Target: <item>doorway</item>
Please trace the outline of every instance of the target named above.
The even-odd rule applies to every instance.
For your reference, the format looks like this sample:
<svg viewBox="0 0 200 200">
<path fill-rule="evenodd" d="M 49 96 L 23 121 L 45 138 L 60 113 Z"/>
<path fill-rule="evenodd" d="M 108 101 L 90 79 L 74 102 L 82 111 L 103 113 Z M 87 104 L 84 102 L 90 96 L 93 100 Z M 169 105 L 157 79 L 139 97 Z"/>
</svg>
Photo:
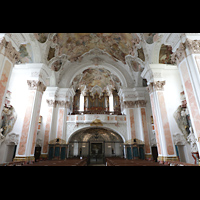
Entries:
<svg viewBox="0 0 200 200">
<path fill-rule="evenodd" d="M 104 154 L 102 146 L 103 146 L 103 143 L 91 143 L 91 147 L 90 158 L 90 163 L 93 164 L 91 163 L 99 164 L 103 164 L 104 162 Z"/>
<path fill-rule="evenodd" d="M 40 157 L 41 153 L 41 147 L 37 147 L 36 145 L 34 154 L 35 160 L 36 161 L 38 161 Z"/>
<path fill-rule="evenodd" d="M 178 151 L 180 162 L 186 162 L 185 154 L 184 149 L 184 145 L 177 145 L 178 149 Z"/>
<path fill-rule="evenodd" d="M 88 128 L 81 130 L 78 131 L 69 138 L 68 155 L 68 157 L 72 158 L 75 157 L 87 157 L 88 159 L 88 165 L 93 164 L 91 165 L 100 164 L 105 164 L 106 159 L 104 158 L 109 157 L 123 157 L 123 146 L 124 142 L 120 135 L 113 131 L 108 129 L 100 128 L 94 127 L 96 128 Z"/>
<path fill-rule="evenodd" d="M 151 147 L 152 149 L 152 156 L 154 161 L 157 162 L 158 153 L 157 148 L 157 146 L 153 146 Z"/>
</svg>

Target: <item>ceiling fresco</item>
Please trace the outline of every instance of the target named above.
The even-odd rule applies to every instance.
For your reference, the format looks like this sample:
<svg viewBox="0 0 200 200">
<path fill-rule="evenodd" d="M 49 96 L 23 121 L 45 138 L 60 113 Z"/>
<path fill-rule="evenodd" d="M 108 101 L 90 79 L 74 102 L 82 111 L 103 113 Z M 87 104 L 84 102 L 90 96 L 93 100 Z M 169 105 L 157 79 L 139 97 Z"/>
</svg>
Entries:
<svg viewBox="0 0 200 200">
<path fill-rule="evenodd" d="M 141 65 L 137 62 L 133 60 L 131 60 L 130 63 L 132 70 L 136 72 L 142 71 Z"/>
<path fill-rule="evenodd" d="M 143 34 L 144 36 L 145 41 L 149 44 L 151 44 L 155 42 L 159 39 L 158 33 L 145 33 Z"/>
<path fill-rule="evenodd" d="M 98 48 L 105 51 L 110 54 L 113 58 L 122 61 L 125 65 L 125 56 L 128 55 L 134 55 L 134 48 L 135 44 L 139 44 L 140 40 L 137 34 L 127 33 L 56 33 L 52 39 L 53 43 L 59 44 L 58 45 L 58 56 L 62 56 L 60 55 L 65 54 L 68 56 L 68 60 L 72 62 L 76 61 L 82 55 L 90 50 L 94 48 Z M 40 33 L 39 35 L 36 35 L 37 40 L 41 42 L 42 42 L 46 41 L 47 37 L 48 36 L 44 33 Z M 51 56 L 48 57 L 49 60 L 52 56 L 52 49 L 50 49 L 51 53 L 50 51 Z"/>
<path fill-rule="evenodd" d="M 171 46 L 162 44 L 161 49 L 160 47 L 159 59 L 159 63 L 166 64 L 176 64 L 171 60 L 171 56 L 173 52 L 172 53 L 172 48 Z"/>
<path fill-rule="evenodd" d="M 19 50 L 20 56 L 19 63 L 32 63 L 33 61 L 31 54 L 32 53 L 31 49 L 30 44 L 22 44 L 21 46 L 20 44 Z"/>
<path fill-rule="evenodd" d="M 47 40 L 47 36 L 48 38 L 49 33 L 34 33 L 35 36 L 37 40 L 41 43 L 45 43 Z"/>
<path fill-rule="evenodd" d="M 102 91 L 107 89 L 107 86 L 111 86 L 113 89 L 119 88 L 117 87 L 121 86 L 121 83 L 119 79 L 116 75 L 112 74 L 111 73 L 111 72 L 103 68 L 88 68 L 82 72 L 82 74 L 77 75 L 74 79 L 72 83 L 72 85 L 76 85 L 76 87 L 83 88 L 82 86 L 86 86 L 90 91 L 96 85 L 102 88 Z"/>
</svg>

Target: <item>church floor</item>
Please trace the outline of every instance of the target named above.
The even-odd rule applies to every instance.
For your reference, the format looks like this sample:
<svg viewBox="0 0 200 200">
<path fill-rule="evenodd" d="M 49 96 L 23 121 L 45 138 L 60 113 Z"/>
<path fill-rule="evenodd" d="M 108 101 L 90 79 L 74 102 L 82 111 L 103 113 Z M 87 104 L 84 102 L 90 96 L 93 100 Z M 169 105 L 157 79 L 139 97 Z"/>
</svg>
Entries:
<svg viewBox="0 0 200 200">
<path fill-rule="evenodd" d="M 107 166 L 104 164 L 90 164 L 87 166 Z"/>
<path fill-rule="evenodd" d="M 13 162 L 2 165 L 3 166 L 199 166 L 195 164 L 193 164 L 185 163 L 177 161 L 172 161 L 164 163 L 159 163 L 154 161 L 150 161 L 139 159 L 134 159 L 130 160 L 122 158 L 112 157 L 106 157 L 106 163 L 102 162 L 104 161 L 100 159 L 90 159 L 90 161 L 88 165 L 87 158 L 80 159 L 78 158 L 69 158 L 65 160 L 43 160 L 35 162 L 29 162 L 27 163 L 23 161 L 19 162 Z"/>
<path fill-rule="evenodd" d="M 121 159 L 113 159 L 107 158 L 107 162 L 106 165 L 101 162 L 100 161 L 100 160 L 92 160 L 91 158 L 90 164 L 87 165 L 87 160 L 74 159 L 60 160 L 50 160 L 34 162 L 33 164 L 26 164 L 22 166 L 165 166 L 156 162 L 144 160 L 139 159 L 135 160 L 130 160 L 119 158 Z"/>
</svg>

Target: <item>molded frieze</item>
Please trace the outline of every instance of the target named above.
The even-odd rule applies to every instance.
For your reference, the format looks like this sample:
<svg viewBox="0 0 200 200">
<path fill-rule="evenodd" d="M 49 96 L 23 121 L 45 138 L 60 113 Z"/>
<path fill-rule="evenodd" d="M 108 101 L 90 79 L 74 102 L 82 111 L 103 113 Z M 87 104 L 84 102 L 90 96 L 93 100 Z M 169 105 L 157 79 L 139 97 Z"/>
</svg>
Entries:
<svg viewBox="0 0 200 200">
<path fill-rule="evenodd" d="M 139 100 L 137 101 L 124 101 L 125 108 L 129 108 L 142 107 L 146 107 L 146 105 L 147 101 L 143 100 Z"/>
<path fill-rule="evenodd" d="M 47 99 L 46 101 L 49 107 L 56 107 L 57 104 L 60 108 L 61 107 L 66 108 L 70 106 L 70 102 L 68 101 L 63 101 L 51 100 Z"/>
<path fill-rule="evenodd" d="M 200 40 L 192 40 L 187 38 L 186 41 L 186 46 L 191 52 L 192 53 L 196 54 L 200 54 Z"/>
<path fill-rule="evenodd" d="M 147 88 L 147 90 L 150 92 L 148 93 L 152 93 L 155 89 L 155 91 L 163 91 L 164 89 L 165 81 L 158 81 L 154 82 L 151 82 Z"/>
<path fill-rule="evenodd" d="M 171 58 L 172 62 L 175 62 L 178 63 L 176 62 L 180 63 L 186 56 L 186 52 L 185 51 L 186 47 L 185 43 L 180 43 L 179 48 L 177 48 L 175 52 L 172 54 Z"/>
<path fill-rule="evenodd" d="M 36 90 L 40 92 L 44 92 L 46 90 L 46 86 L 40 81 L 36 80 L 27 80 L 27 85 L 28 83 L 29 90 Z"/>
<path fill-rule="evenodd" d="M 73 133 L 77 132 L 77 131 L 82 129 L 85 128 L 89 127 L 90 128 L 95 128 L 94 126 L 90 126 L 90 124 L 88 123 L 78 123 L 78 124 L 74 122 L 67 122 L 67 135 L 66 139 L 68 139 L 65 141 L 69 141 L 68 140 Z M 111 123 L 105 123 L 101 121 L 103 125 L 102 127 L 101 125 L 101 127 L 110 129 L 117 132 L 118 134 L 119 132 L 121 137 L 122 136 L 125 142 L 126 139 L 127 141 L 127 135 L 126 137 L 127 131 L 127 127 L 126 123 L 120 123 L 120 126 L 116 126 L 115 124 Z"/>
</svg>

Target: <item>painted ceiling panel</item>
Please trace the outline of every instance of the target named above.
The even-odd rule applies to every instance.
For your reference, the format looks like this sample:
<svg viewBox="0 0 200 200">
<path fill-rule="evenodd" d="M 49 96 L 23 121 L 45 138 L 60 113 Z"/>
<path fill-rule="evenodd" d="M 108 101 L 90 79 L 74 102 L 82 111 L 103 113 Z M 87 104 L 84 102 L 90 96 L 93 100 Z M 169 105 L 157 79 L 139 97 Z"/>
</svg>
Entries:
<svg viewBox="0 0 200 200">
<path fill-rule="evenodd" d="M 61 54 L 66 54 L 71 62 L 75 61 L 83 54 L 96 47 L 107 52 L 108 53 L 113 57 L 125 63 L 125 56 L 129 54 L 134 56 L 134 48 L 133 50 L 134 45 L 139 43 L 140 41 L 137 35 L 136 34 L 128 33 L 57 33 L 54 37 L 53 41 L 58 44 L 59 47 L 59 51 L 58 56 L 63 55 Z M 42 41 L 44 41 L 46 36 L 45 34 L 41 35 L 40 33 L 40 37 L 36 36 Z"/>
<path fill-rule="evenodd" d="M 103 68 L 89 68 L 85 70 L 84 70 L 82 74 L 81 75 L 77 75 L 74 79 L 73 84 L 76 84 L 78 81 L 78 86 L 80 89 L 82 85 L 84 85 L 90 90 L 96 85 L 102 88 L 102 90 L 106 90 L 108 88 L 106 87 L 110 85 L 114 88 L 116 88 L 118 84 L 121 85 L 121 83 L 118 77 L 113 74 L 111 74 L 111 72 Z"/>
</svg>

